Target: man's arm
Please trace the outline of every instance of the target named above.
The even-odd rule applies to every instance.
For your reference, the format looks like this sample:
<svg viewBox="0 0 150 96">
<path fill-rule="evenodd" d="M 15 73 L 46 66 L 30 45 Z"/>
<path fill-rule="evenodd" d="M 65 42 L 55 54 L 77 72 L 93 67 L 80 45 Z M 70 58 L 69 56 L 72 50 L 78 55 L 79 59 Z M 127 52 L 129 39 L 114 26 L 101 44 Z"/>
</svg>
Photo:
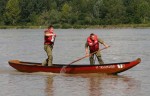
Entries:
<svg viewBox="0 0 150 96">
<path fill-rule="evenodd" d="M 107 48 L 109 47 L 102 39 L 98 38 L 98 42 L 104 45 L 106 49 Z"/>
<path fill-rule="evenodd" d="M 88 43 L 86 41 L 85 46 L 85 52 L 87 56 L 89 52 L 88 51 Z"/>
<path fill-rule="evenodd" d="M 111 47 L 105 43 L 102 44 L 106 47 L 105 48 Z"/>
<path fill-rule="evenodd" d="M 45 36 L 54 36 L 55 34 L 47 32 L 45 32 Z"/>
</svg>

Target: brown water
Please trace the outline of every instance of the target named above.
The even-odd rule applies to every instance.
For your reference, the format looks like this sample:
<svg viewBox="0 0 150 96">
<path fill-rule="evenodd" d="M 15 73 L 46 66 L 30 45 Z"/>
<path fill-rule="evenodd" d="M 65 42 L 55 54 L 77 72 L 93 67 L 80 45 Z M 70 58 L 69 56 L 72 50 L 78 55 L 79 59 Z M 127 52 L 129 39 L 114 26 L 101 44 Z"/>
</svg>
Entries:
<svg viewBox="0 0 150 96">
<path fill-rule="evenodd" d="M 111 46 L 110 48 L 102 51 L 102 55 L 105 63 L 122 62 L 131 61 L 139 57 L 142 59 L 142 62 L 138 65 L 131 69 L 115 76 L 111 75 L 101 74 L 78 74 L 74 75 L 68 74 L 59 74 L 39 72 L 40 73 L 25 73 L 19 72 L 14 69 L 7 64 L 8 60 L 13 59 L 18 59 L 24 61 L 38 62 L 42 62 L 46 57 L 43 47 L 43 29 L 36 29 L 38 30 L 30 29 L 5 29 L 0 31 L 0 45 L 1 43 L 0 52 L 0 86 L 1 84 L 0 91 L 0 96 L 149 96 L 150 92 L 150 80 L 149 82 L 150 76 L 150 68 L 149 64 L 150 60 L 149 61 L 150 53 L 150 29 L 66 29 L 55 29 L 57 36 L 53 52 L 54 58 L 54 63 L 68 64 L 74 60 L 81 57 L 85 55 L 84 44 L 87 37 L 91 32 L 95 33 L 102 38 L 105 42 Z M 88 58 L 80 61 L 74 64 L 89 64 Z"/>
</svg>

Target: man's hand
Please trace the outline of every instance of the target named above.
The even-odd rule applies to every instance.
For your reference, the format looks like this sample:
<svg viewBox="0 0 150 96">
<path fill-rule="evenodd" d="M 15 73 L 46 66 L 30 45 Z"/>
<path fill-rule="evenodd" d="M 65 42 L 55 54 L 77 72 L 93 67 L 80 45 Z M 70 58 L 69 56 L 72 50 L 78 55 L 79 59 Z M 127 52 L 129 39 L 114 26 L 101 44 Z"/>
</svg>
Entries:
<svg viewBox="0 0 150 96">
<path fill-rule="evenodd" d="M 105 48 L 111 47 L 110 46 L 104 43 L 102 44 L 106 47 Z"/>
<path fill-rule="evenodd" d="M 111 47 L 109 45 L 105 45 L 105 48 Z"/>
</svg>

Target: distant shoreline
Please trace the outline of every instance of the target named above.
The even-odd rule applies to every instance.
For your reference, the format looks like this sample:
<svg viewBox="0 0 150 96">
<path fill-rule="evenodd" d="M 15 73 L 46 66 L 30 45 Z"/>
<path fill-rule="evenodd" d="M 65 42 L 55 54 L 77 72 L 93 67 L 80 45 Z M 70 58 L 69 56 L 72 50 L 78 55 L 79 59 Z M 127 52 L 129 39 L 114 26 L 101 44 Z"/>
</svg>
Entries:
<svg viewBox="0 0 150 96">
<path fill-rule="evenodd" d="M 54 24 L 54 28 L 63 29 L 108 29 L 123 28 L 150 28 L 150 24 L 126 24 L 112 25 L 68 25 L 70 24 L 66 25 L 59 25 L 55 24 L 57 25 Z M 0 26 L 0 29 L 43 29 L 47 28 L 47 26 Z"/>
</svg>

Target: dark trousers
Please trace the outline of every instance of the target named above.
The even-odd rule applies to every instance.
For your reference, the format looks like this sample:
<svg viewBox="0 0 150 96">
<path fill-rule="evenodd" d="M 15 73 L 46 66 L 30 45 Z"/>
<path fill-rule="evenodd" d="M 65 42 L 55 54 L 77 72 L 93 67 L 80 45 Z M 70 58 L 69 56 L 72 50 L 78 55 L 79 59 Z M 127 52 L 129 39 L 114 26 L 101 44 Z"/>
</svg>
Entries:
<svg viewBox="0 0 150 96">
<path fill-rule="evenodd" d="M 101 57 L 100 51 L 97 52 L 91 56 L 89 58 L 91 66 L 92 65 L 96 64 L 95 63 L 94 56 L 95 54 L 98 60 L 99 64 L 104 64 L 104 63 Z"/>
<path fill-rule="evenodd" d="M 45 44 L 44 47 L 45 52 L 46 51 L 48 58 L 41 64 L 44 66 L 52 66 L 52 63 L 53 59 L 52 52 L 53 47 L 54 46 Z"/>
</svg>

